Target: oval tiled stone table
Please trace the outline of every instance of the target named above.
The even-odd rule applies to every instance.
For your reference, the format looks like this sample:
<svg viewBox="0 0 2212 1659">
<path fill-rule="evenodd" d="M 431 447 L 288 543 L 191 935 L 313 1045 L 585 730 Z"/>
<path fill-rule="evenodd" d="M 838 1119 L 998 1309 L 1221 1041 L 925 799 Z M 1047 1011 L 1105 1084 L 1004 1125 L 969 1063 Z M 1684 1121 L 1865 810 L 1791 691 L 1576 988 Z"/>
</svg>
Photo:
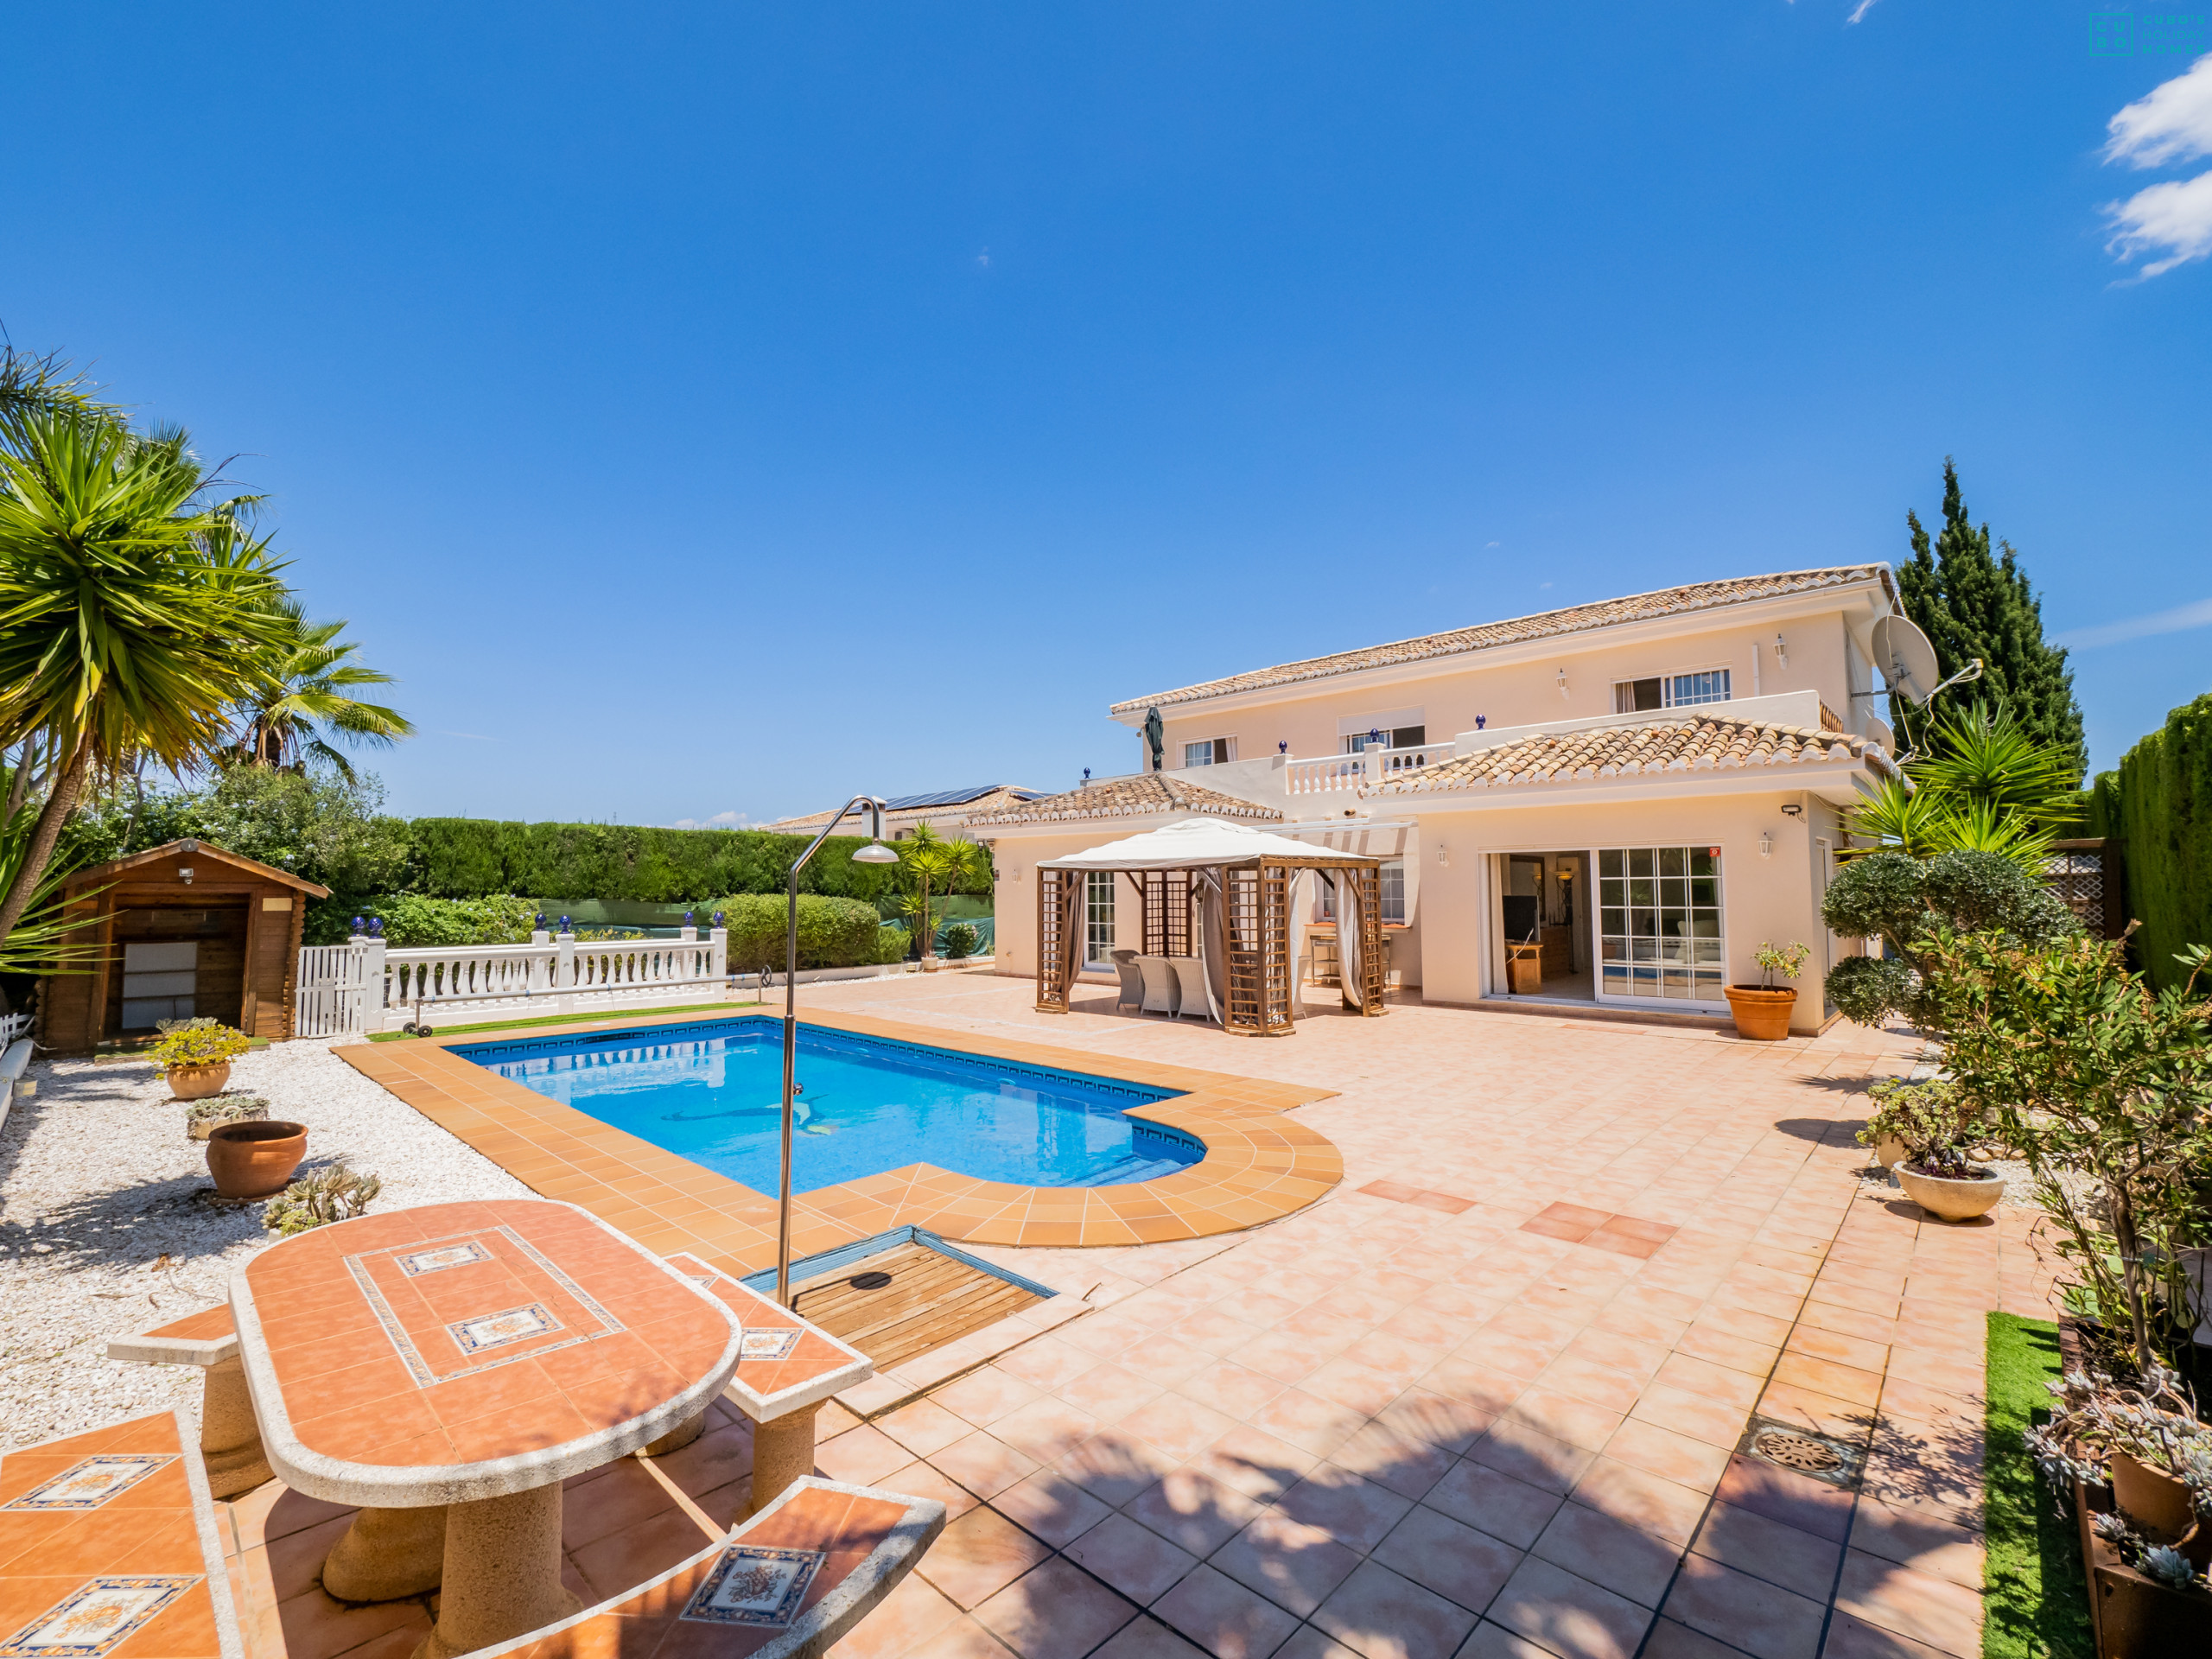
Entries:
<svg viewBox="0 0 2212 1659">
<path fill-rule="evenodd" d="M 721 1301 L 604 1223 L 573 1205 L 539 1199 L 427 1205 L 324 1226 L 271 1246 L 232 1278 L 231 1296 L 240 1351 L 270 1464 L 295 1489 L 362 1510 L 325 1565 L 325 1586 L 346 1599 L 415 1592 L 442 1579 L 439 1620 L 416 1659 L 447 1659 L 569 1616 L 579 1605 L 561 1583 L 562 1480 L 644 1447 L 702 1410 L 734 1373 L 741 1351 L 740 1325 Z"/>
</svg>

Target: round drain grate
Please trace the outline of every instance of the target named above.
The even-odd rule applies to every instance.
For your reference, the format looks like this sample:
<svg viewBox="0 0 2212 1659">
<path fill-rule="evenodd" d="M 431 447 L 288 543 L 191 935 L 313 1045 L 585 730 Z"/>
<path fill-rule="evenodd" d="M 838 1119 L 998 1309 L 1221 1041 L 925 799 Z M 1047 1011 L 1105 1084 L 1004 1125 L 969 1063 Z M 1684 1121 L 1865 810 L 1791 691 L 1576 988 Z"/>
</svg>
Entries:
<svg viewBox="0 0 2212 1659">
<path fill-rule="evenodd" d="M 852 1277 L 848 1282 L 851 1287 L 862 1290 L 874 1290 L 888 1286 L 892 1281 L 892 1274 L 882 1271 L 869 1271 Z"/>
<path fill-rule="evenodd" d="M 1833 1446 L 1810 1436 L 1783 1430 L 1767 1430 L 1756 1436 L 1752 1448 L 1762 1457 L 1780 1466 L 1817 1474 L 1830 1474 L 1842 1467 L 1843 1459 Z"/>
</svg>

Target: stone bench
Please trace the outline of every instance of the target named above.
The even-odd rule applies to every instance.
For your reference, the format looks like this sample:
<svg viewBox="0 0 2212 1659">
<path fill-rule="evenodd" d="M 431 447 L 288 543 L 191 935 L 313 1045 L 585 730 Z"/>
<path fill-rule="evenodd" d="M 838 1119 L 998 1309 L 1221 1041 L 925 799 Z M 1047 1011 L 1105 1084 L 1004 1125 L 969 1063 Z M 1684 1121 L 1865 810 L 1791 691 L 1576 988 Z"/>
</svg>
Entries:
<svg viewBox="0 0 2212 1659">
<path fill-rule="evenodd" d="M 274 1478 L 265 1457 L 242 1364 L 232 1313 L 227 1304 L 218 1304 L 140 1335 L 111 1338 L 106 1350 L 108 1358 L 126 1363 L 194 1365 L 204 1370 L 200 1452 L 213 1496 L 225 1499 L 238 1496 Z"/>
<path fill-rule="evenodd" d="M 509 1642 L 481 1649 L 470 1659 L 525 1654 L 531 1659 L 656 1659 L 711 1651 L 717 1659 L 817 1659 L 844 1636 L 910 1572 L 944 1527 L 946 1510 L 939 1503 L 808 1476 L 800 1479 L 721 1540 L 632 1591 Z"/>
<path fill-rule="evenodd" d="M 198 1460 L 186 1452 L 186 1427 L 179 1414 L 168 1410 L 9 1452 L 0 1466 L 0 1639 L 12 1653 L 104 1656 L 128 1644 L 128 1652 L 171 1659 L 245 1659 L 209 1486 Z"/>
</svg>

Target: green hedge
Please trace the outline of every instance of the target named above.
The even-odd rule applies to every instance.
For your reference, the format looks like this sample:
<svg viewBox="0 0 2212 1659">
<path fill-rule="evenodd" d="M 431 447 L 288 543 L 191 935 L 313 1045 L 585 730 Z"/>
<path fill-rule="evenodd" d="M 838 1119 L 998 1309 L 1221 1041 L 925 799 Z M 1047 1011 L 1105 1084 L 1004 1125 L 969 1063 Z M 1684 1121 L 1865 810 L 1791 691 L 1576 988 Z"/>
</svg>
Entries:
<svg viewBox="0 0 2212 1659">
<path fill-rule="evenodd" d="M 883 944 L 880 922 L 874 906 L 864 900 L 802 893 L 798 903 L 798 965 L 803 969 L 864 965 L 880 961 Z M 750 973 L 785 965 L 787 949 L 787 900 L 782 894 L 739 894 L 712 901 L 702 908 L 707 917 L 717 910 L 725 913 L 729 965 L 734 970 Z"/>
<path fill-rule="evenodd" d="M 416 888 L 435 897 L 471 897 L 499 893 L 644 902 L 690 902 L 709 893 L 782 893 L 791 866 L 811 838 L 754 830 L 677 830 L 643 826 L 424 818 L 410 823 Z M 801 874 L 801 892 L 873 901 L 895 890 L 899 867 L 854 863 L 851 854 L 867 840 L 858 836 L 832 837 Z"/>
<path fill-rule="evenodd" d="M 461 899 L 431 898 L 417 894 L 397 894 L 353 899 L 340 894 L 308 906 L 302 943 L 311 945 L 340 944 L 351 935 L 353 916 L 381 920 L 387 941 L 395 948 L 521 944 L 529 942 L 536 906 L 532 899 L 505 894 Z"/>
<path fill-rule="evenodd" d="M 2089 834 L 2122 838 L 2129 914 L 2142 924 L 2133 940 L 2145 976 L 2157 988 L 2179 984 L 2185 975 L 2174 958 L 2188 944 L 2212 942 L 2212 693 L 2171 712 L 2161 729 L 2145 737 L 2125 754 L 2117 771 L 2099 774 L 2089 793 Z"/>
</svg>

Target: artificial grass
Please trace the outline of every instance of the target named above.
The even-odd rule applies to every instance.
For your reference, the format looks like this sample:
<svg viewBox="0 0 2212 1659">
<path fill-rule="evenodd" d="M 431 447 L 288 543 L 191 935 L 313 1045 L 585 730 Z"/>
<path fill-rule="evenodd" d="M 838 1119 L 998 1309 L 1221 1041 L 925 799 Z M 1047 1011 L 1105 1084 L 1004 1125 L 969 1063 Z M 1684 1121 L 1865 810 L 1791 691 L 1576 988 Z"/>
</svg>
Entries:
<svg viewBox="0 0 2212 1659">
<path fill-rule="evenodd" d="M 625 1009 L 618 1015 L 598 1016 L 551 1015 L 521 1020 L 453 1026 L 433 1023 L 433 1036 L 441 1036 L 528 1027 L 586 1023 L 619 1025 L 636 1017 L 656 1016 L 696 1012 L 708 1013 L 729 1011 L 760 1007 L 759 1001 L 728 1001 L 708 1004 L 660 1007 Z M 405 1032 L 372 1033 L 367 1039 L 372 1043 L 416 1039 Z"/>
<path fill-rule="evenodd" d="M 2038 1476 L 2024 1440 L 2024 1430 L 2050 1418 L 2052 1399 L 2045 1385 L 2059 1376 L 2061 1367 L 2057 1326 L 2050 1322 L 1994 1313 L 1987 1315 L 1986 1436 L 1984 1471 L 1986 1538 L 1983 1659 L 2093 1659 L 2094 1648 L 2084 1573 L 2075 1521 L 2059 1514 Z"/>
</svg>

